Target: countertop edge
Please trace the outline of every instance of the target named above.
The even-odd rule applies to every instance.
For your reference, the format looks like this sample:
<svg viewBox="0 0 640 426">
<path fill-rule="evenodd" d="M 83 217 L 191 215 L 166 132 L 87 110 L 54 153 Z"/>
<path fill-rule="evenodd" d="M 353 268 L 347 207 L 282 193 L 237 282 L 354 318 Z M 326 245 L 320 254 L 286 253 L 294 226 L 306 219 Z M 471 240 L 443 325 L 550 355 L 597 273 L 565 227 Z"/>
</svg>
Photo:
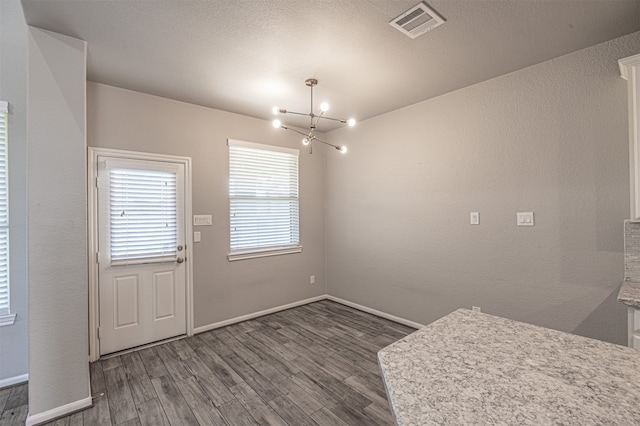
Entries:
<svg viewBox="0 0 640 426">
<path fill-rule="evenodd" d="M 630 307 L 636 308 L 640 308 L 640 282 L 633 281 L 629 280 L 624 280 L 617 297 L 617 301 Z"/>
</svg>

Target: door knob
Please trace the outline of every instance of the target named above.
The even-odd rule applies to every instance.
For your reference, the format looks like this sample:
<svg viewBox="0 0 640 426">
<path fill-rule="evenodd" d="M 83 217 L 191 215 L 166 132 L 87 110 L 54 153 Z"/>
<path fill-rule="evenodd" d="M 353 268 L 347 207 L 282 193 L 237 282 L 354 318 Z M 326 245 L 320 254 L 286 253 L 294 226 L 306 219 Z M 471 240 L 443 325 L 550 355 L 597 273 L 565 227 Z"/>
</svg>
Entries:
<svg viewBox="0 0 640 426">
<path fill-rule="evenodd" d="M 183 263 L 184 261 L 184 259 L 180 257 L 179 257 L 176 259 L 177 263 Z"/>
</svg>

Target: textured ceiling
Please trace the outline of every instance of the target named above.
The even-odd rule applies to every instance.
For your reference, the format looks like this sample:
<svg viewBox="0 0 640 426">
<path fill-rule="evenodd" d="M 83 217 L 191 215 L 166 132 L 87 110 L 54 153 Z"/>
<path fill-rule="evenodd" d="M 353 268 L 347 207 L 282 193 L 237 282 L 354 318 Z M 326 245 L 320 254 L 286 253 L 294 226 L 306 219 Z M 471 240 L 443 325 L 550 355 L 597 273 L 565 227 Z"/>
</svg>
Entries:
<svg viewBox="0 0 640 426">
<path fill-rule="evenodd" d="M 445 24 L 413 40 L 391 27 L 387 22 L 416 4 L 418 0 L 215 0 L 205 1 L 183 0 L 21 0 L 27 24 L 86 40 L 88 44 L 88 79 L 94 81 L 260 118 L 271 119 L 271 107 L 275 105 L 302 112 L 309 111 L 308 88 L 303 84 L 306 78 L 317 78 L 316 101 L 327 100 L 332 108 L 327 115 L 366 119 L 623 35 L 640 30 L 640 1 L 608 0 L 435 0 L 426 2 L 447 20 Z M 332 129 L 330 122 L 318 130 Z"/>
</svg>

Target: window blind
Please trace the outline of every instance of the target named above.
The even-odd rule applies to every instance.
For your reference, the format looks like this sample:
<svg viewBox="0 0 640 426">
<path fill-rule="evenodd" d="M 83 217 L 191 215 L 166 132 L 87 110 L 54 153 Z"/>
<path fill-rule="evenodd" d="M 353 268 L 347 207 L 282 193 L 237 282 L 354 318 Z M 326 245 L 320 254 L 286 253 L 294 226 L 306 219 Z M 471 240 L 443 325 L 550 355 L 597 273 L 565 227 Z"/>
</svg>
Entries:
<svg viewBox="0 0 640 426">
<path fill-rule="evenodd" d="M 298 150 L 270 146 L 240 141 L 229 140 L 229 185 L 230 207 L 230 244 L 231 252 L 297 247 L 299 242 Z"/>
<path fill-rule="evenodd" d="M 177 200 L 176 173 L 163 171 L 114 168 L 109 170 L 110 208 L 110 240 L 111 264 L 144 263 L 175 260 L 177 251 Z"/>
<path fill-rule="evenodd" d="M 10 310 L 9 273 L 9 264 L 8 260 L 9 252 L 8 187 L 8 103 L 0 101 L 0 316 L 9 314 Z"/>
</svg>

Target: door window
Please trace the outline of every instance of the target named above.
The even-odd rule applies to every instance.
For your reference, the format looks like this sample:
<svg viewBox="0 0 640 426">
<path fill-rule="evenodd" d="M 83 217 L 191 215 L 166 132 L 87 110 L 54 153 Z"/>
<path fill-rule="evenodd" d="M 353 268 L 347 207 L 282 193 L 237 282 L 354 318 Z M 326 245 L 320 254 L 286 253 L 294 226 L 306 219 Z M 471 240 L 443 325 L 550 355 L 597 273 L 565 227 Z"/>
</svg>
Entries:
<svg viewBox="0 0 640 426">
<path fill-rule="evenodd" d="M 111 234 L 110 243 L 111 265 L 123 264 L 174 261 L 177 253 L 177 224 L 176 173 L 167 171 L 113 168 L 109 170 L 110 209 L 109 213 Z"/>
</svg>

